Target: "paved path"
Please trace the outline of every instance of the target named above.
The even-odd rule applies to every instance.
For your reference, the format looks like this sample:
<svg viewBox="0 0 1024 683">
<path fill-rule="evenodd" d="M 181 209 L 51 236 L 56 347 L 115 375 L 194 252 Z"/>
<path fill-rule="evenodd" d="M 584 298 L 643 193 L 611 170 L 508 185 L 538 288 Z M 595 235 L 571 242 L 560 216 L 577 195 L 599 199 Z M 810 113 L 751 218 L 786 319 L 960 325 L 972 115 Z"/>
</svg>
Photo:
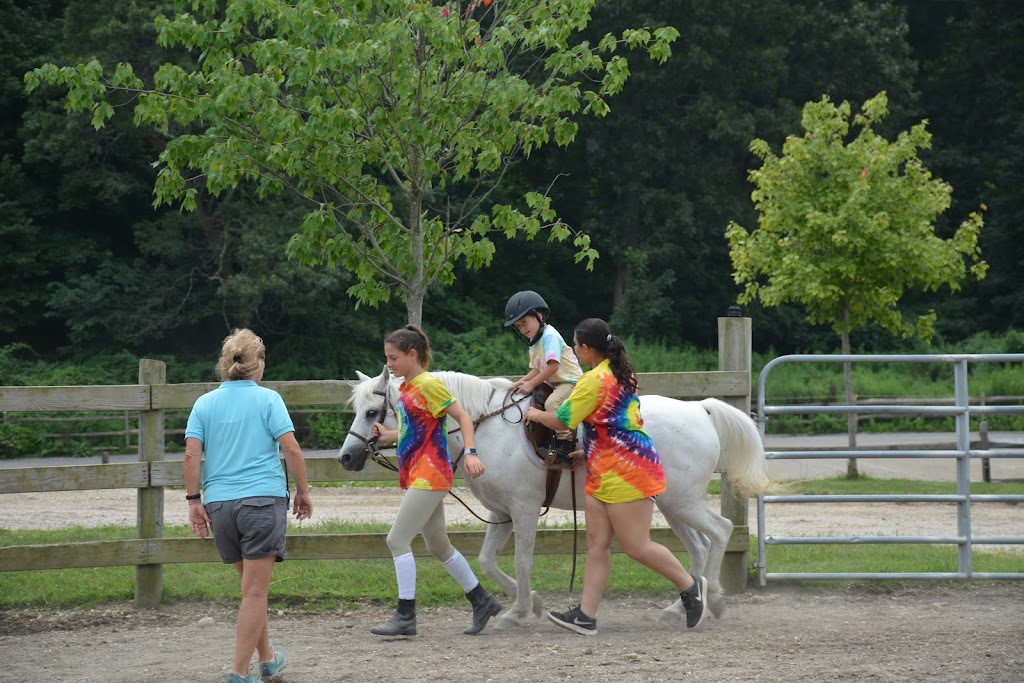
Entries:
<svg viewBox="0 0 1024 683">
<path fill-rule="evenodd" d="M 955 457 L 941 458 L 858 458 L 858 467 L 861 474 L 879 478 L 895 478 L 925 480 L 955 480 Z M 863 433 L 858 435 L 858 448 L 870 450 L 953 450 L 956 436 L 951 433 Z M 847 467 L 847 457 L 827 458 L 792 460 L 769 460 L 770 475 L 777 480 L 803 480 L 845 475 Z M 832 450 L 845 449 L 848 441 L 847 434 L 813 435 L 767 435 L 765 446 L 770 458 L 773 451 Z M 55 456 L 37 459 L 0 460 L 0 468 L 7 468 L 98 464 L 102 461 L 100 456 L 78 457 Z M 992 480 L 1024 480 L 1024 457 L 1014 458 L 990 458 L 990 468 Z M 1024 448 L 1024 432 L 994 432 L 989 434 L 990 448 Z M 982 458 L 973 458 L 970 464 L 972 481 L 982 481 Z M 306 450 L 306 457 L 335 457 L 336 450 Z M 136 462 L 136 454 L 110 455 L 109 462 Z M 182 460 L 183 453 L 166 453 L 166 460 Z M 977 433 L 971 433 L 972 447 L 977 448 L 979 437 Z"/>
<path fill-rule="evenodd" d="M 858 458 L 858 470 L 863 475 L 885 479 L 908 479 L 938 481 L 954 481 L 956 477 L 956 457 L 930 458 Z M 862 433 L 857 436 L 858 450 L 927 450 L 952 451 L 955 447 L 955 433 Z M 845 475 L 847 468 L 847 456 L 826 459 L 770 460 L 769 469 L 775 480 L 803 480 Z M 843 450 L 848 449 L 848 436 L 844 434 L 810 436 L 800 435 L 768 435 L 765 443 L 767 454 L 778 451 Z M 1011 458 L 989 458 L 990 476 L 993 481 L 1008 480 L 1024 480 L 1024 457 Z M 988 437 L 990 449 L 1024 449 L 1024 432 L 993 432 Z M 982 481 L 983 459 L 975 456 L 970 463 L 971 481 Z M 971 447 L 977 449 L 981 443 L 977 432 L 971 434 Z"/>
</svg>

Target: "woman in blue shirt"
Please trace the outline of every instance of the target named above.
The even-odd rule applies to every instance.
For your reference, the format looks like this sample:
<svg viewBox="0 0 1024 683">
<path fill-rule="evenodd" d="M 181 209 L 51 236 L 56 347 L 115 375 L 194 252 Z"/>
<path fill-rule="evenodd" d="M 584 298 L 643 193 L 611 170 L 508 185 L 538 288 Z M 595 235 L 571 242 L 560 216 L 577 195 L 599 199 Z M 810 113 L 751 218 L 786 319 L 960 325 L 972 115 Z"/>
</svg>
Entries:
<svg viewBox="0 0 1024 683">
<path fill-rule="evenodd" d="M 281 450 L 297 485 L 293 514 L 298 521 L 311 517 L 312 507 L 304 460 L 286 407 L 279 393 L 259 385 L 265 371 L 265 347 L 261 339 L 249 329 L 236 330 L 224 340 L 218 368 L 223 383 L 216 389 L 198 398 L 187 421 L 184 472 L 190 524 L 194 532 L 203 539 L 211 528 L 218 552 L 223 562 L 233 565 L 241 578 L 242 599 L 236 626 L 236 650 L 232 669 L 227 678 L 227 683 L 252 683 L 260 678 L 248 674 L 253 651 L 257 652 L 261 678 L 275 677 L 285 664 L 284 655 L 270 648 L 267 613 L 269 587 L 274 563 L 285 559 L 285 536 L 288 493 L 285 474 L 280 465 Z"/>
</svg>

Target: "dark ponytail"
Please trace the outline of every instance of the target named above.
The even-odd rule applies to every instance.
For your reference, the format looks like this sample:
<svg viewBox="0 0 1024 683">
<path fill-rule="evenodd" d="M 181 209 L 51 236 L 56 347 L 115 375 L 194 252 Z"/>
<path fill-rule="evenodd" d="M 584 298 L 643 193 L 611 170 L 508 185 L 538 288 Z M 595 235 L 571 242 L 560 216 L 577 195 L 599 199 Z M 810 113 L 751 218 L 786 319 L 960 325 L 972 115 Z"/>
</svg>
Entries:
<svg viewBox="0 0 1024 683">
<path fill-rule="evenodd" d="M 429 340 L 421 328 L 413 324 L 409 324 L 404 327 L 390 333 L 384 338 L 384 343 L 392 345 L 404 353 L 416 349 L 420 364 L 424 369 L 428 368 L 431 358 L 431 353 Z"/>
<path fill-rule="evenodd" d="M 579 323 L 575 329 L 576 340 L 581 344 L 585 344 L 608 358 L 613 373 L 618 383 L 629 392 L 633 393 L 637 392 L 637 386 L 636 374 L 630 360 L 625 346 L 620 338 L 611 334 L 609 325 L 603 320 L 598 318 L 589 318 Z"/>
</svg>

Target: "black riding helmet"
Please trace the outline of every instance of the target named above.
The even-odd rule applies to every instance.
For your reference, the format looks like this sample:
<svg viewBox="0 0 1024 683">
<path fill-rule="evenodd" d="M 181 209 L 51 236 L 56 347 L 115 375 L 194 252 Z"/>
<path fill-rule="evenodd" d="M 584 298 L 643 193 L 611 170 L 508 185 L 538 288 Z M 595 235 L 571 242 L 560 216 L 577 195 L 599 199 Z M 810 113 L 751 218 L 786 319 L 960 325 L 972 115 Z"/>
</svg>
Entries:
<svg viewBox="0 0 1024 683">
<path fill-rule="evenodd" d="M 549 307 L 541 296 L 532 290 L 526 290 L 515 293 L 508 301 L 505 308 L 505 318 L 504 327 L 508 328 L 513 326 L 518 320 L 531 313 L 541 312 L 541 331 L 544 327 L 544 319 L 550 311 Z M 532 345 L 537 339 L 526 340 Z M 519 335 L 518 329 L 514 331 Z"/>
</svg>

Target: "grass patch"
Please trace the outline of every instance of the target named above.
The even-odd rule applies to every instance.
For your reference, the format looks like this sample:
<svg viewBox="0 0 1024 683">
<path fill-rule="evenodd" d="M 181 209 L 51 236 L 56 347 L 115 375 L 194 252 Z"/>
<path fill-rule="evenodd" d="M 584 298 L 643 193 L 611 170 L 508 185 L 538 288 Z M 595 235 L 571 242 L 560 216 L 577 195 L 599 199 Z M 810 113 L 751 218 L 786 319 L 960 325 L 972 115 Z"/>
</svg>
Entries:
<svg viewBox="0 0 1024 683">
<path fill-rule="evenodd" d="M 840 477 L 800 481 L 785 482 L 789 494 L 822 495 L 837 495 L 904 494 L 913 495 L 956 494 L 956 482 L 938 482 L 902 479 L 879 479 L 861 475 L 856 479 Z M 1011 494 L 1024 494 L 1024 482 L 971 482 L 970 489 L 972 494 L 1006 495 Z"/>
<path fill-rule="evenodd" d="M 827 545 L 813 546 L 791 545 L 767 546 L 766 563 L 769 572 L 789 573 L 793 572 L 824 573 L 850 572 L 855 573 L 948 573 L 958 571 L 956 546 L 919 544 L 913 545 L 857 544 L 853 545 Z M 1003 551 L 991 552 L 974 551 L 972 566 L 974 572 L 1024 573 L 1024 554 Z"/>
<path fill-rule="evenodd" d="M 390 604 L 395 598 L 394 566 L 390 560 L 309 560 L 286 562 L 276 566 L 270 594 L 272 606 L 318 611 L 343 608 L 366 602 Z M 768 570 L 774 572 L 954 572 L 957 568 L 955 547 L 938 545 L 864 545 L 768 546 Z M 0 608 L 40 607 L 45 608 L 91 607 L 104 603 L 130 601 L 134 595 L 135 567 L 110 567 L 0 573 Z M 214 563 L 164 565 L 164 600 L 169 601 L 192 600 L 238 600 L 238 577 L 230 566 Z M 840 477 L 791 483 L 792 493 L 823 495 L 834 494 L 955 494 L 955 483 L 881 479 L 863 476 L 854 480 Z M 0 530 L 0 547 L 134 539 L 134 526 L 106 526 L 93 528 L 75 527 L 52 530 Z M 671 592 L 661 577 L 623 555 L 613 555 L 610 594 L 662 595 Z M 417 559 L 418 599 L 423 606 L 459 605 L 465 600 L 460 589 L 435 560 L 428 557 Z M 559 594 L 567 592 L 573 559 L 569 555 L 536 556 L 532 580 L 537 590 Z M 1024 554 L 1003 550 L 974 553 L 973 568 L 980 572 L 1024 573 Z M 386 533 L 390 524 L 326 522 L 289 528 L 290 535 L 323 534 Z M 1024 482 L 971 483 L 973 494 L 1023 494 Z M 183 524 L 164 527 L 165 537 L 191 537 L 191 530 Z M 483 529 L 482 523 L 449 524 L 450 531 Z M 498 563 L 506 573 L 512 574 L 512 556 L 503 554 Z M 576 591 L 582 586 L 583 556 L 578 557 Z M 540 528 L 571 528 L 571 524 L 550 524 L 541 517 Z M 711 480 L 707 493 L 717 495 L 720 491 L 720 480 Z M 751 559 L 756 558 L 756 538 L 751 538 Z M 469 558 L 475 570 L 480 573 L 475 558 Z M 757 584 L 756 571 L 751 572 L 751 582 Z"/>
<path fill-rule="evenodd" d="M 275 567 L 270 594 L 271 607 L 320 611 L 343 609 L 366 603 L 390 604 L 396 598 L 393 561 L 383 560 L 315 560 L 284 562 Z M 101 604 L 131 601 L 134 595 L 135 567 L 112 567 L 0 573 L 0 608 L 90 608 Z M 770 572 L 956 572 L 956 549 L 950 546 L 912 545 L 860 545 L 852 546 L 769 546 L 768 567 Z M 164 565 L 164 601 L 238 601 L 238 579 L 232 567 L 214 562 Z M 622 554 L 614 554 L 609 594 L 663 596 L 673 593 L 663 578 Z M 132 538 L 135 529 L 126 527 L 64 529 L 55 531 L 0 531 L 0 546 Z M 460 605 L 465 599 L 460 588 L 437 562 L 427 557 L 417 559 L 417 601 L 424 606 Z M 534 560 L 533 588 L 560 596 L 567 593 L 573 560 L 570 555 L 538 555 Z M 1024 554 L 1003 551 L 974 553 L 974 571 L 1024 573 Z M 306 526 L 289 533 L 382 533 L 388 525 L 340 524 Z M 191 533 L 186 526 L 166 527 L 167 536 L 186 536 Z M 576 592 L 582 588 L 583 555 L 577 559 Z M 499 564 L 505 572 L 512 574 L 512 556 L 501 556 Z M 756 538 L 751 537 L 751 562 L 757 556 Z M 757 585 L 756 571 L 751 570 L 751 585 Z M 474 557 L 470 564 L 480 573 Z M 490 580 L 484 579 L 485 585 L 494 588 Z M 480 528 L 477 524 L 460 528 Z"/>
</svg>

